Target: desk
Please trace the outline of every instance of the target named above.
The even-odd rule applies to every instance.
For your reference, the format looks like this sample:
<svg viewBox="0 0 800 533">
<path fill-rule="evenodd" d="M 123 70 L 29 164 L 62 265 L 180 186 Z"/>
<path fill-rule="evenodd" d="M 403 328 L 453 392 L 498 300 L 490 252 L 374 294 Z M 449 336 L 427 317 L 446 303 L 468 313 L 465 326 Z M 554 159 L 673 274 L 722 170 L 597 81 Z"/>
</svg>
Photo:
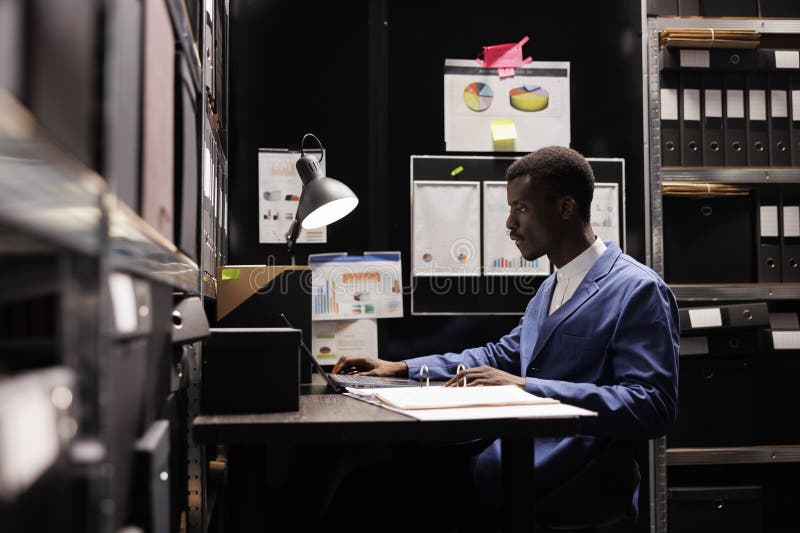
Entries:
<svg viewBox="0 0 800 533">
<path fill-rule="evenodd" d="M 533 437 L 554 437 L 578 434 L 579 416 L 545 419 L 501 419 L 423 422 L 343 395 L 342 394 L 301 395 L 299 410 L 295 412 L 243 415 L 200 415 L 193 422 L 193 433 L 196 443 L 229 445 L 327 443 L 378 444 L 456 442 L 482 438 L 502 438 L 502 467 L 505 501 L 510 503 L 506 530 L 534 532 L 533 448 L 530 443 Z"/>
</svg>

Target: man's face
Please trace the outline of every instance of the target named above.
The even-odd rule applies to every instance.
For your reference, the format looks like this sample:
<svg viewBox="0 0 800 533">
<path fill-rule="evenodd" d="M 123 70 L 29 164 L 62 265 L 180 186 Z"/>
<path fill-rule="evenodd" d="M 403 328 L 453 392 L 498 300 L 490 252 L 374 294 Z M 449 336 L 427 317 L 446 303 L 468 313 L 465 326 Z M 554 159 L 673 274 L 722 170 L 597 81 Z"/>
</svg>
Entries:
<svg viewBox="0 0 800 533">
<path fill-rule="evenodd" d="M 531 187 L 531 179 L 529 175 L 524 175 L 514 179 L 507 184 L 507 198 L 510 208 L 510 212 L 506 222 L 506 227 L 511 231 L 510 238 L 514 240 L 522 256 L 527 260 L 533 260 L 550 252 L 559 234 L 562 223 L 558 211 L 556 201 L 549 199 L 544 186 L 538 183 Z"/>
</svg>

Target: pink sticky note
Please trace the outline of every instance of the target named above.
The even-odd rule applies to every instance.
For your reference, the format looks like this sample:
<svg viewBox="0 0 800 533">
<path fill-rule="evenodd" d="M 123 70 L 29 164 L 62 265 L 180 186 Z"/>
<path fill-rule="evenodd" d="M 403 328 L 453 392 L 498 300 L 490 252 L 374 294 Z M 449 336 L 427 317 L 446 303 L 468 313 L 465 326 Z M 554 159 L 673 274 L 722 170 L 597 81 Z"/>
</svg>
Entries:
<svg viewBox="0 0 800 533">
<path fill-rule="evenodd" d="M 486 46 L 483 47 L 483 59 L 478 58 L 476 62 L 488 68 L 499 68 L 498 73 L 501 78 L 512 76 L 514 75 L 514 69 L 532 61 L 531 56 L 523 59 L 522 52 L 522 46 L 530 39 L 526 35 L 522 40 L 517 43 L 511 43 Z"/>
</svg>

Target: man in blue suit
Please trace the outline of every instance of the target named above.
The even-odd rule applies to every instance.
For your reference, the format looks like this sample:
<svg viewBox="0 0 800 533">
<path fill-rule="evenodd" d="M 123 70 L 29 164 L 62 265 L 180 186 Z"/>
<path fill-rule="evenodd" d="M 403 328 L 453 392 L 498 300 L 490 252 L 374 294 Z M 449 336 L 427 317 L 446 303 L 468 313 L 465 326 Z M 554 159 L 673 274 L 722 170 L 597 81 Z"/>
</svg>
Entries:
<svg viewBox="0 0 800 533">
<path fill-rule="evenodd" d="M 546 147 L 520 158 L 507 169 L 509 214 L 506 225 L 522 256 L 529 261 L 546 255 L 559 271 L 547 278 L 528 305 L 518 326 L 498 341 L 460 352 L 426 356 L 396 362 L 357 357 L 342 357 L 333 372 L 354 369 L 366 375 L 417 377 L 422 364 L 429 368 L 431 379 L 449 380 L 448 385 L 465 378 L 469 386 L 514 384 L 537 396 L 547 397 L 597 412 L 598 418 L 582 423 L 580 437 L 535 440 L 536 493 L 542 497 L 579 471 L 613 439 L 650 439 L 664 435 L 676 415 L 679 335 L 678 309 L 672 292 L 657 274 L 622 252 L 615 242 L 604 243 L 594 235 L 590 222 L 590 207 L 595 183 L 590 165 L 577 151 L 561 147 Z M 479 454 L 473 464 L 473 484 L 478 498 L 490 509 L 501 510 L 500 445 L 495 441 Z M 468 368 L 455 375 L 459 363 Z M 635 508 L 636 489 L 629 495 Z"/>
</svg>

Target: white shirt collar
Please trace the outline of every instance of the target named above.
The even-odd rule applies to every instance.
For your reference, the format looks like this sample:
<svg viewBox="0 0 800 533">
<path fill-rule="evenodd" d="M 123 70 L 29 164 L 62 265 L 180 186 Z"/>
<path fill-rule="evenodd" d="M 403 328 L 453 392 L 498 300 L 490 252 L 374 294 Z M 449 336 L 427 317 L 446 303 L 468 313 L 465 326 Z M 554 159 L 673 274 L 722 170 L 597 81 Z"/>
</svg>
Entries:
<svg viewBox="0 0 800 533">
<path fill-rule="evenodd" d="M 557 271 L 556 277 L 559 282 L 573 278 L 579 275 L 584 276 L 596 261 L 604 252 L 607 248 L 600 238 L 596 237 L 594 243 L 572 260 Z"/>
</svg>

